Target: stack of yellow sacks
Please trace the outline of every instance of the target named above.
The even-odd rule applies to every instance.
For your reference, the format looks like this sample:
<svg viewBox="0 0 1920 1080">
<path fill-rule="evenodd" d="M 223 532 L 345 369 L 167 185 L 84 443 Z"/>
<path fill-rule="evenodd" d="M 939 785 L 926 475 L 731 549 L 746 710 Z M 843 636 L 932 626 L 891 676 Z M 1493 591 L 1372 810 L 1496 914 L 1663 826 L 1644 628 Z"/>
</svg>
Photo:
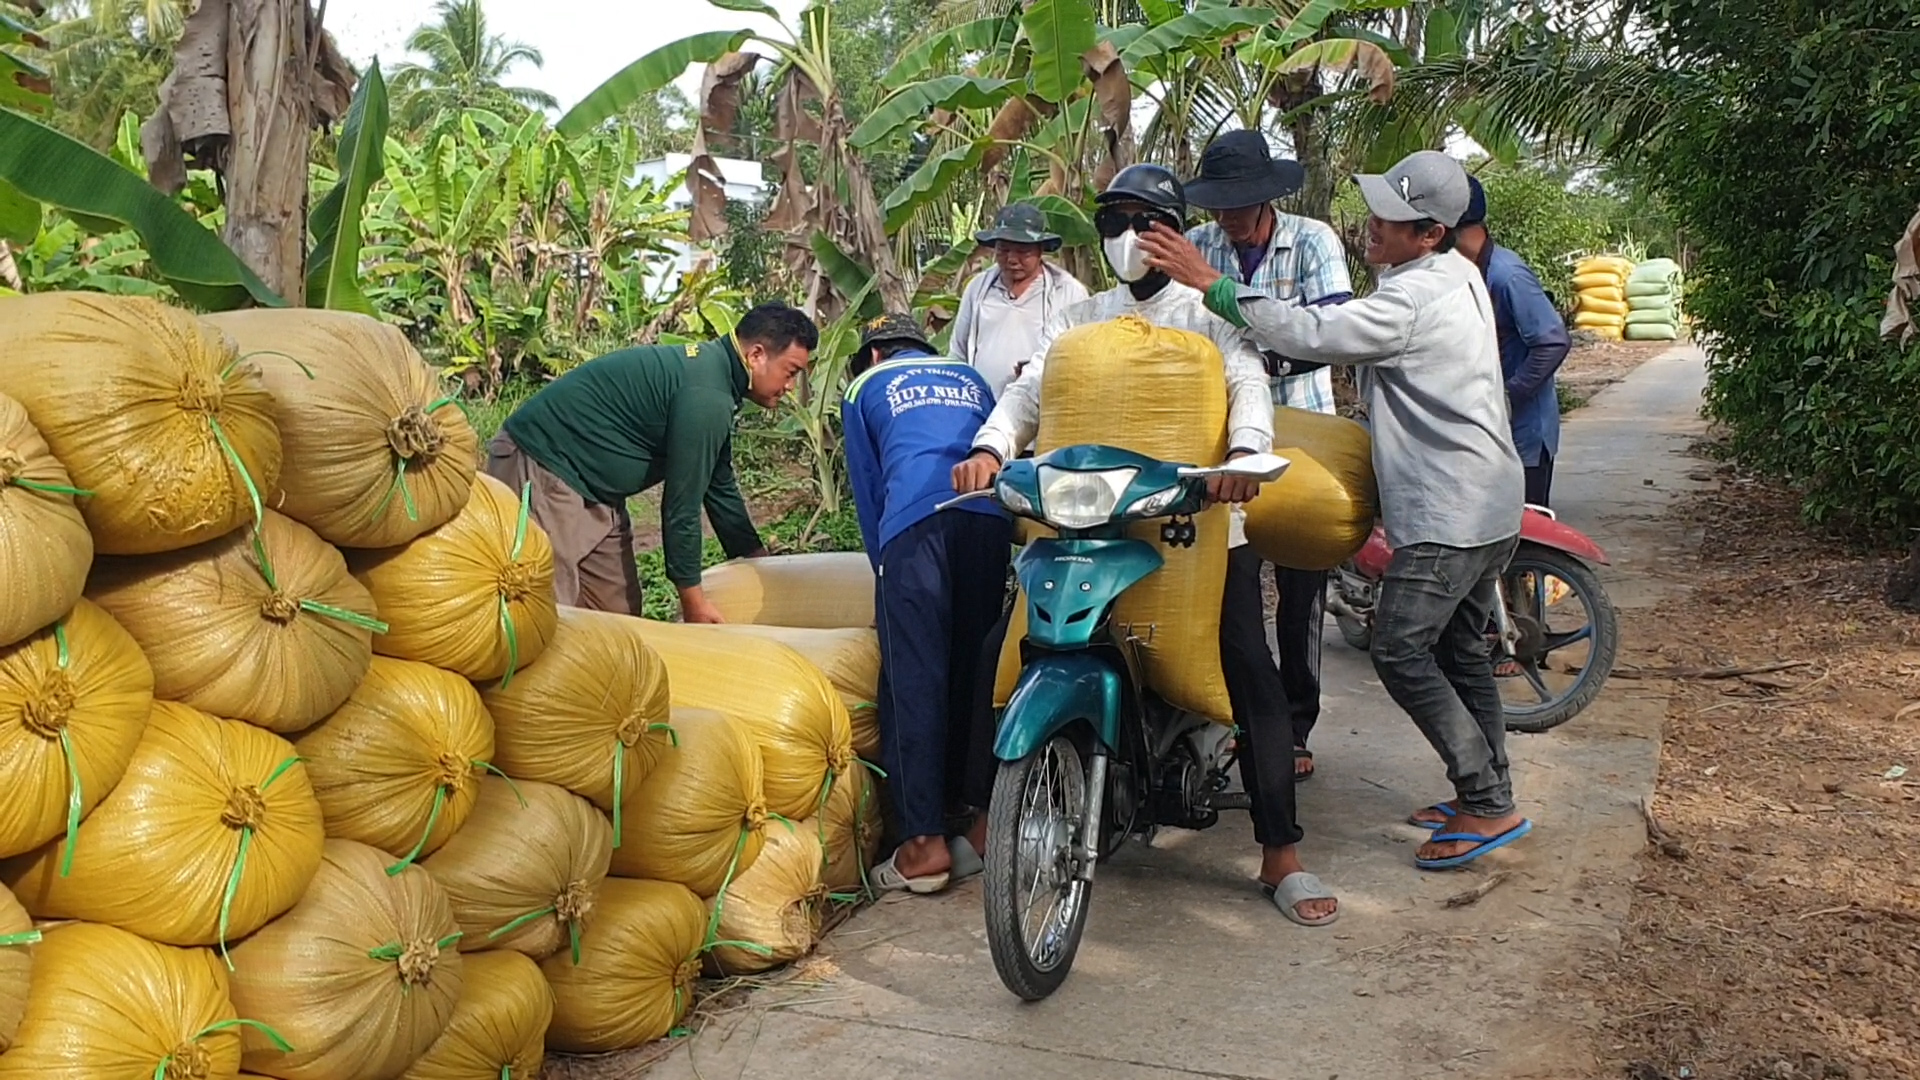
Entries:
<svg viewBox="0 0 1920 1080">
<path fill-rule="evenodd" d="M 1621 340 L 1629 309 L 1626 287 L 1628 278 L 1635 268 L 1632 261 L 1619 256 L 1597 256 L 1584 259 L 1576 264 L 1573 284 L 1577 292 L 1574 325 L 1608 340 Z"/>
<path fill-rule="evenodd" d="M 555 609 L 547 539 L 528 519 L 525 496 L 477 474 L 477 437 L 399 332 L 359 316 L 297 309 L 200 318 L 149 300 L 53 293 L 0 301 L 0 621 L 0 1006 L 0 1079 L 278 1076 L 284 1080 L 526 1080 L 539 1074 L 544 1049 L 619 1050 L 663 1036 L 687 1012 L 702 959 L 741 955 L 743 966 L 805 952 L 790 911 L 816 909 L 822 879 L 860 864 L 847 798 L 866 789 L 849 763 L 846 710 L 816 670 L 757 681 L 769 697 L 728 700 L 732 716 L 674 709 L 666 669 L 640 620 Z M 768 839 L 762 763 L 786 784 L 784 808 L 812 813 L 814 845 L 786 874 L 753 873 Z M 729 680 L 726 665 L 690 669 L 689 682 Z"/>
</svg>

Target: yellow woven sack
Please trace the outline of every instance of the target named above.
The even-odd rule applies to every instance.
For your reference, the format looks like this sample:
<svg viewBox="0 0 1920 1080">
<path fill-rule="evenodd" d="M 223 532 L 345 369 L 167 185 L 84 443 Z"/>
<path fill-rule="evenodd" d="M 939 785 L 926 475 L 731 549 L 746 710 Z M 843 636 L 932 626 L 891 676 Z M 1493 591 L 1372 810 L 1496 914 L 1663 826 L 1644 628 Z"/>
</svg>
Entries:
<svg viewBox="0 0 1920 1080">
<path fill-rule="evenodd" d="M 1046 357 L 1037 452 L 1086 443 L 1112 445 L 1167 461 L 1204 465 L 1218 464 L 1227 454 L 1227 402 L 1223 359 L 1213 343 L 1199 334 L 1157 327 L 1134 315 L 1076 328 L 1057 338 Z M 1159 543 L 1160 521 L 1137 524 L 1131 533 L 1153 544 L 1166 563 L 1119 598 L 1112 618 L 1117 632 L 1131 626 L 1142 640 L 1141 653 L 1147 683 L 1174 705 L 1227 723 L 1232 715 L 1219 660 L 1219 609 L 1226 573 L 1229 509 L 1219 505 L 1195 517 L 1199 538 L 1192 548 L 1172 548 Z M 1017 653 L 1020 639 L 1010 632 L 1005 647 Z"/>
<path fill-rule="evenodd" d="M 297 738 L 296 747 L 307 764 L 330 835 L 377 847 L 406 863 L 439 849 L 466 822 L 479 792 L 478 777 L 493 756 L 493 724 L 472 684 L 449 672 L 414 662 L 375 656 L 362 683 L 335 713 Z"/>
<path fill-rule="evenodd" d="M 1578 300 L 1577 311 L 1581 314 L 1599 314 L 1624 318 L 1630 309 L 1623 300 L 1597 298 L 1589 294 L 1581 293 Z"/>
<path fill-rule="evenodd" d="M 539 662 L 516 674 L 512 681 L 484 683 L 481 692 L 495 723 L 495 765 L 512 777 L 560 785 L 586 798 L 609 814 L 644 779 L 671 741 L 667 723 L 671 709 L 666 668 L 644 639 L 645 624 L 637 618 L 562 606 L 553 634 Z"/>
<path fill-rule="evenodd" d="M 386 872 L 391 859 L 377 849 L 345 840 L 328 840 L 322 865 L 303 899 L 291 911 L 233 948 L 232 1000 L 240 1015 L 270 1024 L 293 1049 L 283 1051 L 252 1030 L 244 1034 L 244 1064 L 249 1070 L 288 1080 L 393 1080 L 416 1062 L 445 1031 L 463 987 L 462 958 L 455 947 L 460 938 L 445 895 L 426 871 L 411 865 L 395 876 Z"/>
<path fill-rule="evenodd" d="M 1582 276 L 1605 273 L 1623 280 L 1634 270 L 1636 265 L 1633 261 L 1617 255 L 1584 257 L 1575 264 L 1575 276 Z"/>
<path fill-rule="evenodd" d="M 502 951 L 479 953 L 465 958 L 464 989 L 444 1034 L 417 1063 L 402 1075 L 402 1080 L 538 1080 L 543 1069 L 545 1036 L 554 1011 L 553 995 L 537 964 L 519 953 Z"/>
<path fill-rule="evenodd" d="M 423 865 L 446 892 L 462 933 L 461 950 L 513 949 L 537 961 L 561 950 L 578 951 L 611 857 L 611 828 L 605 816 L 587 801 L 553 784 L 488 777 L 482 781 L 479 798 L 464 827 Z"/>
<path fill-rule="evenodd" d="M 646 639 L 666 665 L 674 706 L 720 711 L 749 731 L 761 751 L 765 800 L 769 810 L 795 820 L 816 813 L 830 775 L 844 775 L 854 764 L 851 723 L 841 699 L 819 669 L 795 651 L 779 643 L 731 634 L 715 626 L 645 622 Z"/>
<path fill-rule="evenodd" d="M 16 397 L 71 476 L 73 485 L 93 493 L 80 506 L 99 553 L 140 554 L 179 549 L 219 537 L 257 519 L 260 497 L 272 490 L 282 466 L 279 435 L 256 360 L 239 358 L 230 339 L 192 315 L 149 299 L 78 293 L 48 293 L 0 300 L 0 392 Z"/>
<path fill-rule="evenodd" d="M 701 589 L 729 623 L 824 629 L 867 628 L 874 624 L 874 572 L 866 555 L 856 552 L 787 555 L 734 560 L 704 571 Z"/>
<path fill-rule="evenodd" d="M 764 846 L 767 817 L 760 751 L 745 728 L 717 712 L 677 707 L 671 715 L 675 742 L 624 805 L 623 844 L 612 851 L 611 872 L 620 876 L 676 882 L 705 898 L 719 893 L 730 879 L 750 868 Z"/>
<path fill-rule="evenodd" d="M 1593 302 L 1624 302 L 1626 298 L 1624 287 L 1617 280 L 1603 286 L 1589 287 L 1580 289 L 1577 294 L 1578 301 L 1582 304 Z"/>
<path fill-rule="evenodd" d="M 331 544 L 374 549 L 402 544 L 451 519 L 468 502 L 479 460 L 478 437 L 466 418 L 398 328 L 357 313 L 301 308 L 261 308 L 210 316 L 206 320 L 230 335 L 243 355 L 256 354 L 281 434 L 285 462 L 271 506 L 312 528 Z"/>
<path fill-rule="evenodd" d="M 1624 324 L 1624 315 L 1604 314 L 1595 312 L 1581 311 L 1574 316 L 1574 324 L 1577 328 L 1593 330 L 1612 330 L 1617 334 Z"/>
<path fill-rule="evenodd" d="M 558 616 L 553 591 L 552 549 L 544 532 L 530 520 L 523 496 L 485 474 L 479 474 L 467 505 L 448 523 L 403 546 L 379 551 L 353 551 L 348 556 L 355 575 L 371 591 L 390 630 L 374 638 L 374 650 L 386 655 L 428 663 L 476 680 L 508 678 L 537 659 L 554 633 Z"/>
<path fill-rule="evenodd" d="M 757 973 L 801 958 L 811 952 L 820 935 L 827 890 L 822 881 L 823 850 L 819 838 L 820 822 L 775 823 L 759 859 L 709 903 L 710 925 L 718 943 L 708 952 L 707 964 L 716 974 L 737 976 Z"/>
<path fill-rule="evenodd" d="M 851 770 L 845 777 L 838 778 L 819 816 L 814 820 L 824 853 L 825 865 L 822 871 L 822 883 L 833 892 L 854 892 L 866 886 L 866 871 L 875 863 L 882 837 L 883 824 L 877 784 L 863 768 Z"/>
<path fill-rule="evenodd" d="M 562 952 L 540 963 L 556 1000 L 547 1036 L 548 1049 L 572 1053 L 604 1053 L 640 1047 L 666 1035 L 691 1008 L 708 921 L 705 905 L 685 887 L 667 882 L 609 878 L 603 889 L 593 931 L 577 964 Z"/>
<path fill-rule="evenodd" d="M 182 946 L 221 945 L 237 941 L 295 905 L 320 863 L 323 826 L 306 769 L 285 739 L 242 722 L 219 719 L 175 703 L 155 702 L 147 729 L 122 779 L 87 819 L 76 845 L 64 839 L 0 864 L 0 875 L 30 911 L 41 918 L 74 918 L 113 925 L 158 942 Z"/>
<path fill-rule="evenodd" d="M 1331 570 L 1361 549 L 1371 532 L 1377 513 L 1378 494 L 1371 459 L 1371 442 L 1366 428 L 1349 419 L 1307 410 L 1279 406 L 1275 411 L 1275 451 L 1292 463 L 1279 481 L 1264 485 L 1258 497 L 1245 505 L 1247 539 L 1264 560 L 1299 570 Z"/>
<path fill-rule="evenodd" d="M 82 599 L 64 619 L 25 640 L 0 648 L 0 793 L 0 857 L 20 854 L 74 829 L 121 778 L 145 729 L 152 700 L 153 676 L 146 658 L 130 636 L 100 608 Z"/>
<path fill-rule="evenodd" d="M 25 409 L 15 400 L 0 393 L 0 582 L 7 583 L 0 591 L 0 646 L 8 645 L 54 622 L 79 600 L 93 556 L 93 541 L 74 499 L 80 492 L 29 420 Z"/>
<path fill-rule="evenodd" d="M 86 594 L 127 629 L 153 663 L 156 695 L 226 718 L 245 720 L 282 733 L 303 730 L 340 706 L 367 672 L 377 620 L 371 596 L 348 574 L 340 553 L 293 520 L 268 511 L 257 534 L 243 531 L 195 548 L 153 556 L 98 560 Z"/>
<path fill-rule="evenodd" d="M 26 911 L 4 886 L 0 886 L 0 1056 L 11 1046 L 25 1011 L 33 965 L 33 947 L 42 939 Z"/>
<path fill-rule="evenodd" d="M 1583 293 L 1589 290 L 1622 288 L 1626 277 L 1610 269 L 1598 269 L 1588 272 L 1577 273 L 1572 279 L 1572 285 L 1575 290 Z"/>
<path fill-rule="evenodd" d="M 241 1053 L 241 1028 L 229 999 L 227 978 L 217 958 L 208 950 L 175 948 L 152 943 L 126 931 L 91 923 L 71 923 L 49 929 L 34 950 L 35 980 L 12 1048 L 0 1056 L 0 1080 L 180 1080 L 231 1080 L 237 1076 Z"/>
<path fill-rule="evenodd" d="M 720 627 L 726 632 L 776 641 L 790 648 L 821 670 L 840 697 L 848 712 L 852 727 L 852 745 L 856 755 L 877 762 L 880 750 L 877 704 L 880 658 L 877 633 L 871 628 L 826 629 L 781 627 L 730 623 Z"/>
</svg>

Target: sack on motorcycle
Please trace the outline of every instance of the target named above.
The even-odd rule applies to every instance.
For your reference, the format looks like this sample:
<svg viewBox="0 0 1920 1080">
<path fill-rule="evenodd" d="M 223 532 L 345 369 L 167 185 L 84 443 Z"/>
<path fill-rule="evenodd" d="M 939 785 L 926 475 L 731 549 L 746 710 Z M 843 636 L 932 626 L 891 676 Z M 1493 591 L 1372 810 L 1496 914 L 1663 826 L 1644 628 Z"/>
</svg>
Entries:
<svg viewBox="0 0 1920 1080">
<path fill-rule="evenodd" d="M 1333 569 L 1352 556 L 1367 540 L 1377 513 L 1378 493 L 1371 461 L 1371 439 L 1365 427 L 1341 416 L 1282 406 L 1275 410 L 1275 452 L 1292 463 L 1280 480 L 1264 486 L 1259 496 L 1245 506 L 1247 540 L 1264 559 L 1279 566 L 1308 571 Z"/>
<path fill-rule="evenodd" d="M 1037 452 L 1078 444 L 1110 444 L 1166 461 L 1204 465 L 1218 464 L 1226 455 L 1228 408 L 1223 357 L 1210 340 L 1195 333 L 1158 327 L 1135 315 L 1075 328 L 1057 338 L 1045 359 Z M 1219 612 L 1226 571 L 1230 509 L 1219 505 L 1196 516 L 1197 542 L 1188 549 L 1161 544 L 1159 520 L 1134 525 L 1132 535 L 1154 545 L 1165 564 L 1119 597 L 1112 618 L 1115 631 L 1138 637 L 1147 684 L 1177 707 L 1227 723 L 1232 716 L 1219 655 Z M 1010 631 L 1004 648 L 1017 652 L 1020 638 Z"/>
<path fill-rule="evenodd" d="M 700 587 L 728 623 L 823 629 L 866 628 L 874 624 L 874 573 L 867 556 L 856 552 L 775 556 L 731 561 L 704 571 Z"/>
</svg>

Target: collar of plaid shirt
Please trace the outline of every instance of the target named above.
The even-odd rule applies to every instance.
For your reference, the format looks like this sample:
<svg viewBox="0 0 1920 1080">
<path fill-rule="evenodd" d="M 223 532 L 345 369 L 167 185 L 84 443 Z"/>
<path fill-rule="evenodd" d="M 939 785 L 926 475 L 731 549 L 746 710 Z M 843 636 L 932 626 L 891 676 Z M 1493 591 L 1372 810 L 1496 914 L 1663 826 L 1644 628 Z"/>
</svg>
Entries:
<svg viewBox="0 0 1920 1080">
<path fill-rule="evenodd" d="M 1303 282 L 1300 267 L 1302 222 L 1308 219 L 1274 210 L 1274 225 L 1266 256 L 1255 270 L 1252 281 L 1244 281 L 1238 250 L 1216 222 L 1207 222 L 1189 231 L 1190 239 L 1218 272 L 1278 300 L 1310 301 L 1335 292 L 1348 291 L 1337 282 Z M 1323 370 L 1273 380 L 1274 403 L 1321 412 L 1334 412 L 1330 372 Z"/>
</svg>

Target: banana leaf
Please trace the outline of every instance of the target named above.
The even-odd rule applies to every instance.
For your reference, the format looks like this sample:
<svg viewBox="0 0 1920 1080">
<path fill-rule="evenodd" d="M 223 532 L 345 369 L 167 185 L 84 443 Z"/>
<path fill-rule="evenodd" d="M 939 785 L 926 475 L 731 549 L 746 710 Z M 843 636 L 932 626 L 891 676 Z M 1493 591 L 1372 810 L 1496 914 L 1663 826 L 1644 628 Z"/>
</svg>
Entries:
<svg viewBox="0 0 1920 1080">
<path fill-rule="evenodd" d="M 942 197 L 959 178 L 978 169 L 984 156 L 995 142 L 989 138 L 976 140 L 923 162 L 917 169 L 888 194 L 884 203 L 885 227 L 889 235 L 898 232 L 921 207 Z"/>
<path fill-rule="evenodd" d="M 1064 102 L 1083 81 L 1081 56 L 1097 45 L 1097 32 L 1093 8 L 1089 0 L 1031 0 L 1022 15 L 1022 24 L 1032 48 L 1031 76 L 1034 93 L 1045 100 L 1056 103 Z"/>
<path fill-rule="evenodd" d="M 881 86 L 891 92 L 919 79 L 954 56 L 989 52 L 1012 46 L 1019 32 L 1018 4 L 1009 4 L 1007 14 L 964 22 L 926 38 L 903 52 L 881 79 Z"/>
<path fill-rule="evenodd" d="M 692 64 L 712 62 L 727 53 L 737 51 L 754 33 L 748 30 L 705 32 L 672 42 L 641 57 L 604 82 L 567 113 L 555 127 L 562 137 L 573 138 L 586 134 L 604 121 L 621 113 L 636 102 L 659 91 L 680 77 Z"/>
<path fill-rule="evenodd" d="M 310 214 L 309 230 L 315 244 L 308 263 L 307 306 L 354 311 L 370 316 L 377 313 L 362 291 L 359 279 L 363 213 L 370 187 L 385 171 L 383 150 L 389 124 L 388 97 L 377 57 L 360 80 L 342 126 L 337 151 L 339 180 Z"/>
<path fill-rule="evenodd" d="M 847 139 L 854 148 L 870 147 L 902 129 L 916 124 L 936 109 L 981 109 L 998 107 L 1017 90 L 1017 84 L 1012 80 L 953 75 L 942 77 L 910 85 L 888 96 L 862 122 Z"/>
<path fill-rule="evenodd" d="M 92 230 L 104 232 L 120 226 L 133 227 L 149 250 L 154 269 L 188 302 L 207 310 L 228 310 L 246 305 L 251 300 L 268 306 L 285 306 L 285 301 L 271 290 L 215 235 L 136 174 L 81 143 L 16 112 L 0 108 L 0 178 L 27 197 L 56 208 Z"/>
</svg>

